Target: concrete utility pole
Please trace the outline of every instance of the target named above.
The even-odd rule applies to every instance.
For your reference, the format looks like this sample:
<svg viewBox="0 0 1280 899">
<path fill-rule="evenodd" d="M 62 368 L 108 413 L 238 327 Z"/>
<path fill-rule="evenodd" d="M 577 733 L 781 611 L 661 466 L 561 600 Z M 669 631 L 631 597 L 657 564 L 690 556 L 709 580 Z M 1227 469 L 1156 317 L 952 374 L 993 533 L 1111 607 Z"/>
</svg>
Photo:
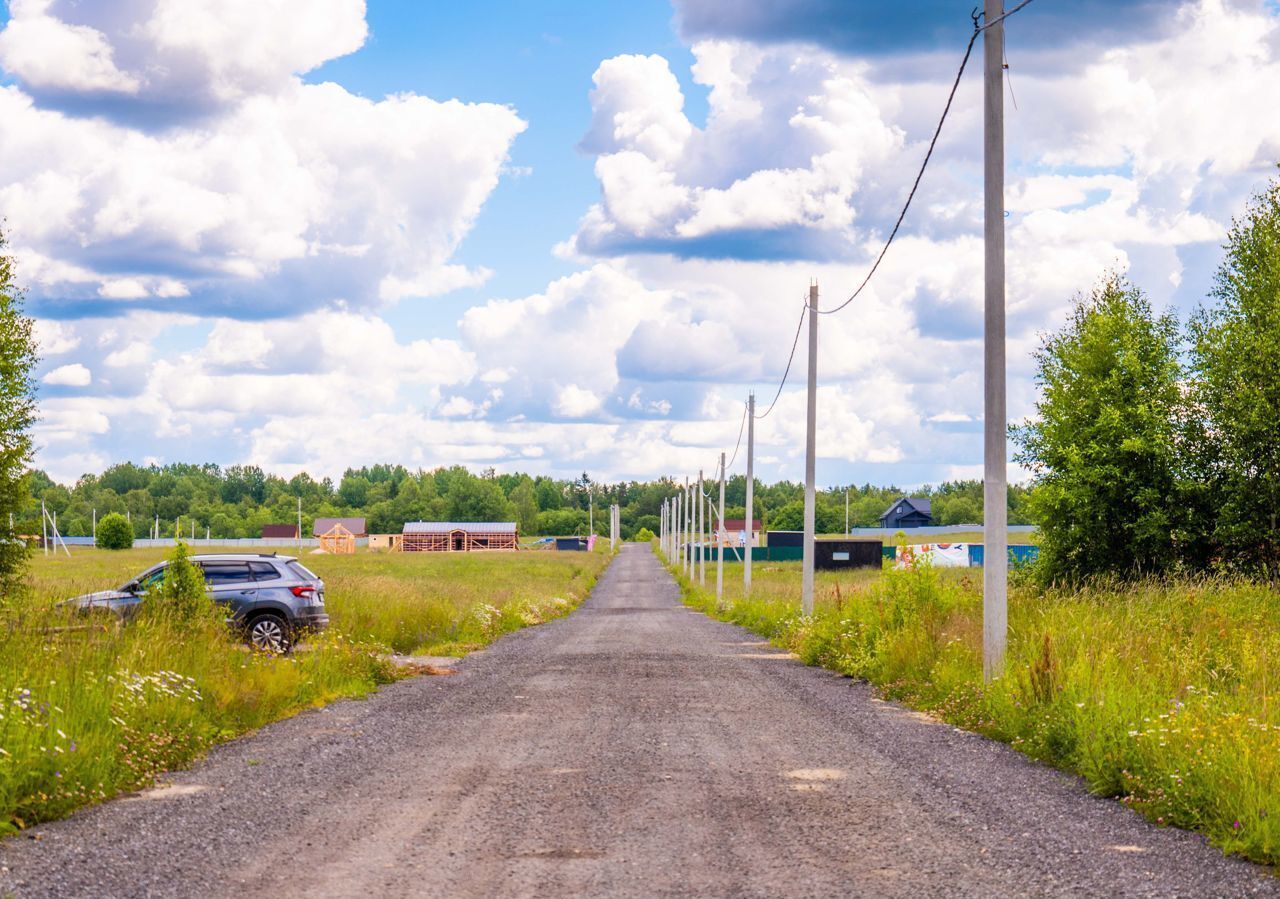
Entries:
<svg viewBox="0 0 1280 899">
<path fill-rule="evenodd" d="M 302 499 L 299 495 L 297 505 L 297 546 L 300 553 L 302 544 Z"/>
<path fill-rule="evenodd" d="M 700 586 L 705 587 L 706 583 L 705 558 L 706 508 L 703 470 L 699 470 L 697 485 L 697 545 L 697 555 L 698 578 Z"/>
<path fill-rule="evenodd" d="M 686 477 L 684 500 L 684 517 L 682 531 L 683 546 L 682 551 L 682 560 L 685 576 L 691 578 L 692 574 L 692 550 L 691 546 L 692 540 L 692 492 L 690 488 L 690 479 Z"/>
<path fill-rule="evenodd" d="M 988 683 L 1002 673 L 1007 639 L 1007 452 L 1005 283 L 1003 86 L 1004 24 L 998 20 L 1004 13 L 1003 0 L 985 0 L 985 22 L 991 23 L 984 32 L 985 89 L 984 94 L 985 241 L 984 418 L 984 678 Z"/>
<path fill-rule="evenodd" d="M 818 286 L 815 280 L 810 286 L 809 301 L 807 416 L 805 471 L 804 521 L 802 572 L 802 611 L 806 616 L 814 613 L 814 588 L 816 441 L 816 409 L 818 328 Z"/>
<path fill-rule="evenodd" d="M 754 394 L 752 391 L 748 399 L 747 447 L 745 497 L 744 584 L 744 596 L 749 596 L 751 591 L 752 563 L 752 550 L 755 544 L 753 527 L 754 435 L 755 407 Z"/>
<path fill-rule="evenodd" d="M 846 487 L 845 494 L 845 528 L 846 536 L 849 536 L 851 532 L 849 524 L 849 489 Z"/>
<path fill-rule="evenodd" d="M 716 532 L 717 536 L 716 543 L 716 586 L 717 606 L 723 601 L 723 572 L 725 529 L 724 525 L 725 503 L 725 473 L 726 466 L 725 453 L 721 452 L 720 459 L 719 500 Z"/>
<path fill-rule="evenodd" d="M 49 538 L 48 531 L 48 515 L 45 503 L 42 499 L 41 504 L 42 534 L 42 544 L 45 556 L 49 556 L 48 542 Z"/>
<path fill-rule="evenodd" d="M 92 536 L 96 546 L 96 508 L 94 508 L 92 515 Z"/>
</svg>

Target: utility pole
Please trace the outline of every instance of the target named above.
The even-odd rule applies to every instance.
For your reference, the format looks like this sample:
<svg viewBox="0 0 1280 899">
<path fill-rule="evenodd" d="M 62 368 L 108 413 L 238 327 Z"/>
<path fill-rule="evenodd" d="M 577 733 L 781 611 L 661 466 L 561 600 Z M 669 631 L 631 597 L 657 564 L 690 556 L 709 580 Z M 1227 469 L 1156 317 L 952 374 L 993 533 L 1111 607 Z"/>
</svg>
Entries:
<svg viewBox="0 0 1280 899">
<path fill-rule="evenodd" d="M 716 584 L 717 606 L 723 602 L 723 571 L 725 530 L 724 525 L 725 503 L 725 473 L 726 466 L 725 453 L 721 452 L 720 459 L 719 501 L 716 532 L 717 536 L 716 543 Z"/>
<path fill-rule="evenodd" d="M 985 0 L 984 60 L 985 66 L 984 112 L 985 236 L 984 364 L 984 678 L 988 683 L 1002 673 L 1007 639 L 1007 453 L 1004 190 L 1003 62 L 1004 48 L 1003 0 Z"/>
<path fill-rule="evenodd" d="M 45 556 L 49 556 L 48 541 L 48 515 L 45 503 L 42 499 L 41 504 L 42 534 L 42 544 Z"/>
<path fill-rule="evenodd" d="M 818 327 L 818 300 L 819 292 L 817 282 L 813 281 L 810 286 L 809 296 L 808 367 L 805 474 L 803 556 L 802 561 L 802 611 L 804 615 L 812 615 L 814 611 L 814 587 L 816 443 L 816 410 Z"/>
<path fill-rule="evenodd" d="M 682 562 L 686 577 L 692 578 L 691 566 L 692 562 L 692 526 L 691 522 L 692 512 L 692 492 L 690 488 L 690 479 L 686 477 L 683 506 L 682 539 L 683 543 L 682 552 Z"/>
<path fill-rule="evenodd" d="M 297 505 L 297 546 L 300 554 L 302 545 L 302 499 L 299 494 Z"/>
<path fill-rule="evenodd" d="M 755 542 L 753 523 L 754 439 L 755 404 L 754 393 L 750 392 L 748 400 L 747 447 L 746 465 L 745 504 L 744 573 L 744 597 L 751 595 L 752 555 Z"/>
<path fill-rule="evenodd" d="M 94 507 L 92 515 L 92 537 L 96 546 L 96 508 Z"/>
<path fill-rule="evenodd" d="M 851 534 L 849 522 L 849 489 L 846 487 L 845 494 L 845 531 L 847 537 Z"/>
<path fill-rule="evenodd" d="M 705 561 L 706 504 L 705 503 L 703 472 L 700 468 L 698 475 L 697 488 L 697 550 L 698 554 L 697 558 L 698 578 L 700 586 L 705 587 L 706 582 Z"/>
</svg>

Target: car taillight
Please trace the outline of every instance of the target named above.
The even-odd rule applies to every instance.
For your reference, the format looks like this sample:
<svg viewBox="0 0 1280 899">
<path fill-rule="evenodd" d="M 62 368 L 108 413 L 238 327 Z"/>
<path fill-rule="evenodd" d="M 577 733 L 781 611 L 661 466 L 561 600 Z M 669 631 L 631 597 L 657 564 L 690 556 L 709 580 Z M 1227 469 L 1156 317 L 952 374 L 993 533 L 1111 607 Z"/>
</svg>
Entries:
<svg viewBox="0 0 1280 899">
<path fill-rule="evenodd" d="M 292 593 L 297 597 L 310 599 L 314 600 L 316 591 L 315 587 L 310 585 L 297 585 L 290 588 Z"/>
</svg>

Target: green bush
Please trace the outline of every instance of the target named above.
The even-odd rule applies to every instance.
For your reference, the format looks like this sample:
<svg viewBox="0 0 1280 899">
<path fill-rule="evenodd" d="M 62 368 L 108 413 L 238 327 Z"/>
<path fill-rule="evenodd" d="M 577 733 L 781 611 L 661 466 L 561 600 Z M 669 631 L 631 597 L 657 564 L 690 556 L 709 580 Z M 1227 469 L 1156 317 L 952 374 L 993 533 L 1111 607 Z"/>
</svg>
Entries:
<svg viewBox="0 0 1280 899">
<path fill-rule="evenodd" d="M 112 513 L 103 517 L 98 523 L 96 535 L 96 545 L 100 548 L 115 550 L 129 549 L 133 546 L 134 537 L 131 525 L 124 516 L 117 513 Z"/>
<path fill-rule="evenodd" d="M 161 616 L 180 627 L 191 628 L 206 624 L 214 625 L 214 634 L 219 638 L 224 637 L 224 628 L 220 627 L 214 601 L 208 591 L 202 574 L 196 566 L 190 562 L 186 544 L 179 541 L 165 571 L 163 580 L 147 591 L 143 601 L 144 612 L 150 617 Z"/>
<path fill-rule="evenodd" d="M 655 535 L 648 527 L 643 527 L 635 534 L 635 541 L 643 543 L 648 543 L 655 539 Z"/>
</svg>

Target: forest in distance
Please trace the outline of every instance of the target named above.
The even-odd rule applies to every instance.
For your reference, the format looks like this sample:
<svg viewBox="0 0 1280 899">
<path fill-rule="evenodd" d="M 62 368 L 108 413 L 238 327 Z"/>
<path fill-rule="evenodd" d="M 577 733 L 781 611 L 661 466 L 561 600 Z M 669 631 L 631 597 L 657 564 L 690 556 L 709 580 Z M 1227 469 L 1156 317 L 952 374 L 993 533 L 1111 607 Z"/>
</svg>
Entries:
<svg viewBox="0 0 1280 899">
<path fill-rule="evenodd" d="M 406 521 L 516 521 L 524 536 L 586 534 L 595 505 L 594 528 L 601 535 L 608 533 L 608 505 L 620 505 L 623 537 L 630 540 L 642 527 L 657 532 L 661 502 L 677 490 L 673 480 L 595 482 L 585 473 L 574 480 L 486 470 L 476 474 L 461 466 L 412 471 L 403 466 L 384 464 L 348 469 L 336 484 L 330 478 L 316 479 L 304 472 L 286 479 L 251 465 L 173 464 L 144 466 L 122 462 L 98 474 L 86 474 L 70 486 L 56 483 L 41 470 L 31 473 L 31 499 L 14 524 L 19 533 L 40 534 L 40 505 L 58 516 L 59 530 L 66 536 L 91 536 L 94 520 L 113 512 L 127 516 L 137 537 L 148 537 L 158 516 L 161 536 L 173 536 L 176 526 L 185 534 L 223 538 L 258 538 L 265 524 L 296 524 L 300 499 L 304 536 L 309 536 L 315 517 L 364 516 L 370 533 L 399 533 Z M 931 499 L 935 524 L 981 524 L 983 500 L 981 481 L 959 480 L 907 491 L 894 486 L 839 486 L 818 491 L 817 530 L 821 533 L 844 532 L 847 494 L 849 527 L 876 527 L 887 508 L 905 494 Z M 768 529 L 801 529 L 803 510 L 803 484 L 787 481 L 767 484 L 755 480 L 755 515 Z M 744 518 L 746 477 L 737 474 L 726 480 L 726 518 Z M 1009 486 L 1009 523 L 1030 524 L 1027 487 Z"/>
</svg>

